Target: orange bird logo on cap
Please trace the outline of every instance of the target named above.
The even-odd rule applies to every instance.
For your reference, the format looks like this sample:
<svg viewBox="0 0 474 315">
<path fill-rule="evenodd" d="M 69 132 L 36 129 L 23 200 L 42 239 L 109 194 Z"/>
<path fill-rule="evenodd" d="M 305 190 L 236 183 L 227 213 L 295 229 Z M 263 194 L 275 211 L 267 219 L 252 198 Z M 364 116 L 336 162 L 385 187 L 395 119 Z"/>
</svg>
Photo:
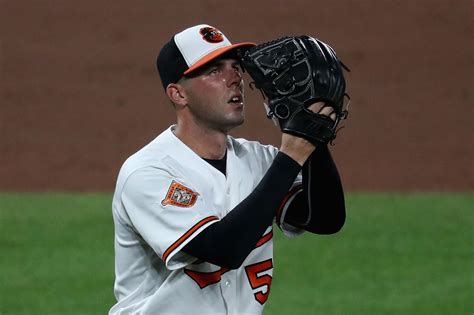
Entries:
<svg viewBox="0 0 474 315">
<path fill-rule="evenodd" d="M 223 41 L 224 40 L 224 36 L 223 35 L 220 31 L 213 27 L 205 27 L 200 29 L 200 35 L 201 33 L 203 39 L 210 43 L 218 43 Z"/>
</svg>

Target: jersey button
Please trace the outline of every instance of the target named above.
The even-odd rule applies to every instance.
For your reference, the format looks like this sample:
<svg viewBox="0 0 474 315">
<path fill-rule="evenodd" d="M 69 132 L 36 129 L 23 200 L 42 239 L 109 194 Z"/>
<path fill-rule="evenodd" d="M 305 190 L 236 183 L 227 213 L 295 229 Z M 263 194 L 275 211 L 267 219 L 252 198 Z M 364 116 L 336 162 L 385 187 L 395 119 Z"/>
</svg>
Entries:
<svg viewBox="0 0 474 315">
<path fill-rule="evenodd" d="M 226 281 L 225 284 L 228 288 L 229 287 L 231 286 L 231 282 L 230 281 Z"/>
</svg>

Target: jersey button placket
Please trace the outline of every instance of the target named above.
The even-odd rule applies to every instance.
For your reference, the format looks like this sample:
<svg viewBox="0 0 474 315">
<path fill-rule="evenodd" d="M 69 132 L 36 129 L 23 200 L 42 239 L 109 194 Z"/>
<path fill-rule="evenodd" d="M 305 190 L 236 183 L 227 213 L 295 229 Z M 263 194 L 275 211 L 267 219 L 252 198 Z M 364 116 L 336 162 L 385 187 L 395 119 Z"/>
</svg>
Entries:
<svg viewBox="0 0 474 315">
<path fill-rule="evenodd" d="M 237 272 L 235 271 L 230 271 L 224 275 L 223 281 L 221 283 L 221 287 L 224 298 L 227 306 L 228 312 L 228 314 L 234 314 L 236 310 L 235 311 L 236 294 L 235 281 L 232 281 L 232 278 L 236 276 L 233 275 Z"/>
</svg>

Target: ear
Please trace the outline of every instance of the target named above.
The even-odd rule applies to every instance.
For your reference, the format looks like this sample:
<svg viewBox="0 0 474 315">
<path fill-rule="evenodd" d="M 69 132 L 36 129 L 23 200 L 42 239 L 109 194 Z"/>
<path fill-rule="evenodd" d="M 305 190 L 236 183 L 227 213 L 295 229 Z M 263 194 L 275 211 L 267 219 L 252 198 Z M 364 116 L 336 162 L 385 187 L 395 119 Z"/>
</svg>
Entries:
<svg viewBox="0 0 474 315">
<path fill-rule="evenodd" d="M 169 99 L 177 106 L 185 106 L 187 103 L 187 99 L 186 92 L 183 86 L 179 84 L 172 83 L 168 85 L 166 89 L 166 93 Z"/>
</svg>

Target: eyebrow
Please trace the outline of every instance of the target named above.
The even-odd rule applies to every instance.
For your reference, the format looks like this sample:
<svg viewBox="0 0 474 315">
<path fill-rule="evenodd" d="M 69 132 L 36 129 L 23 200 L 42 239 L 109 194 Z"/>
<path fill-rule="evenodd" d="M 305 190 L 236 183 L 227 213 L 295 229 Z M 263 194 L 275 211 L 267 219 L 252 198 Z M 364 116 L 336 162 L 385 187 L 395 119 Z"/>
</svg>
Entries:
<svg viewBox="0 0 474 315">
<path fill-rule="evenodd" d="M 201 75 L 206 72 L 210 70 L 213 67 L 218 66 L 216 67 L 221 67 L 227 59 L 228 60 L 232 60 L 232 66 L 236 66 L 236 65 L 242 70 L 241 64 L 240 63 L 237 59 L 233 58 L 225 57 L 227 58 L 218 58 L 212 61 L 191 73 L 185 76 L 185 77 L 189 78 Z"/>
<path fill-rule="evenodd" d="M 232 61 L 232 65 L 239 65 L 240 67 L 240 64 L 237 59 L 233 58 L 218 58 L 209 65 L 210 67 L 215 66 L 220 66 L 224 64 L 226 60 Z"/>
</svg>

